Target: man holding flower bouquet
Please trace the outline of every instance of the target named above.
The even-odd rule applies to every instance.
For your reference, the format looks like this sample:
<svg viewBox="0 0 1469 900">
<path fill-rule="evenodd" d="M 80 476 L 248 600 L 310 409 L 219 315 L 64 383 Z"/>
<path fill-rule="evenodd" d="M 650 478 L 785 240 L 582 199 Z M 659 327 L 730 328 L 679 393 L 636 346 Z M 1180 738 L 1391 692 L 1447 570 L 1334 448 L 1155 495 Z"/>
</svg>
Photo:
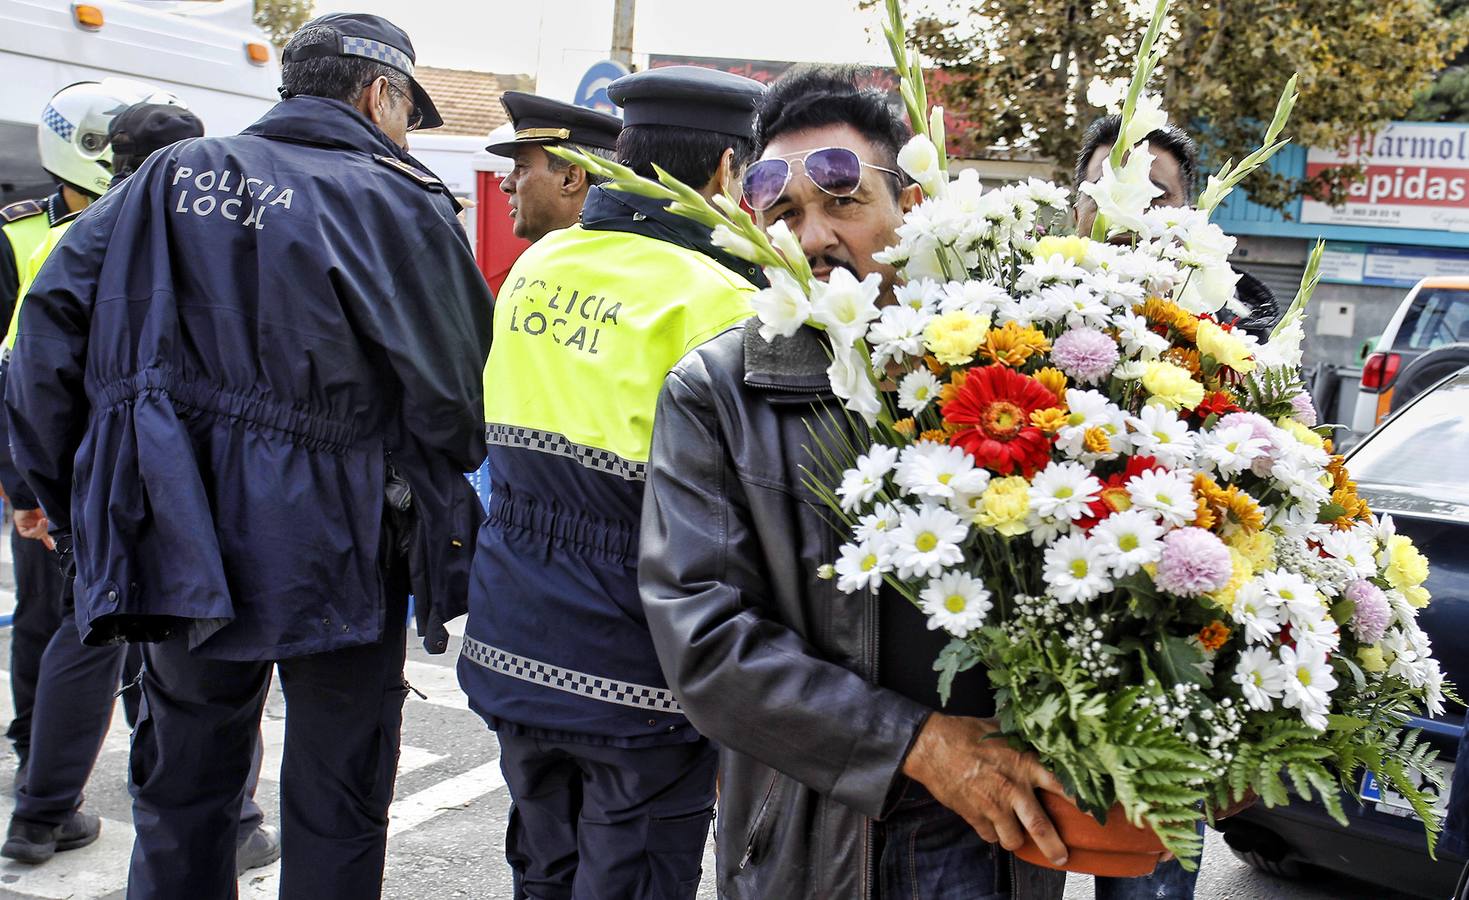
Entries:
<svg viewBox="0 0 1469 900">
<path fill-rule="evenodd" d="M 837 898 L 1044 896 L 1059 894 L 1061 877 L 1013 860 L 1008 852 L 1030 836 L 1057 865 L 1068 856 L 1036 798 L 1036 790 L 1063 792 L 1033 753 L 1019 753 L 994 735 L 993 699 L 979 669 L 957 677 L 948 713 L 940 713 L 931 661 L 944 640 L 907 601 L 880 593 L 840 594 L 823 564 L 836 556 L 836 538 L 805 482 L 813 437 L 844 420 L 826 382 L 830 351 L 814 329 L 771 340 L 753 323 L 726 332 L 683 360 L 665 384 L 657 414 L 640 553 L 640 579 L 647 617 L 668 680 L 693 724 L 722 748 L 717 884 L 730 900 L 781 896 Z M 745 199 L 783 241 L 798 242 L 816 277 L 847 293 L 892 296 L 895 270 L 875 260 L 919 197 L 918 187 L 899 171 L 897 155 L 911 134 L 880 91 L 862 87 L 852 70 L 795 70 L 773 86 L 761 104 L 757 136 L 761 157 L 745 174 Z"/>
</svg>

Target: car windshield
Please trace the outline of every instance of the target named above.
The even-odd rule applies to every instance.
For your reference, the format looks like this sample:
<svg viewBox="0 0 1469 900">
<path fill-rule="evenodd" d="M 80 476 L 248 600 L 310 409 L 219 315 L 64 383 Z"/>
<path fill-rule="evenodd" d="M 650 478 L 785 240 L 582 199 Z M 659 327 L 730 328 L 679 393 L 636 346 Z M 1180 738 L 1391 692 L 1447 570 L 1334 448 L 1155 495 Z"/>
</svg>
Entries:
<svg viewBox="0 0 1469 900">
<path fill-rule="evenodd" d="M 1464 414 L 1469 405 L 1469 369 L 1428 393 L 1365 440 L 1350 457 L 1347 465 L 1362 494 L 1375 509 L 1442 516 L 1469 517 L 1469 480 L 1462 469 L 1469 456 L 1469 417 Z"/>
<path fill-rule="evenodd" d="M 1454 342 L 1469 342 L 1469 290 L 1448 288 L 1424 288 L 1415 297 L 1397 333 L 1396 349 L 1426 350 Z"/>
</svg>

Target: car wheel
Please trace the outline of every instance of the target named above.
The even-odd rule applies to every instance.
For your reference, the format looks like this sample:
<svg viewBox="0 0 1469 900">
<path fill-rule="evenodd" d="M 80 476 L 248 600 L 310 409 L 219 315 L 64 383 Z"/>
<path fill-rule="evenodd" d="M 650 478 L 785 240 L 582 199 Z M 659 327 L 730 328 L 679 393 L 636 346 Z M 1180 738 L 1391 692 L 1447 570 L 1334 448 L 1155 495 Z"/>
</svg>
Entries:
<svg viewBox="0 0 1469 900">
<path fill-rule="evenodd" d="M 1394 385 L 1390 408 L 1392 412 L 1396 412 L 1443 378 L 1469 365 L 1469 343 L 1455 343 L 1437 347 L 1418 357 L 1399 375 Z"/>
<path fill-rule="evenodd" d="M 1251 867 L 1264 873 L 1274 876 L 1293 879 L 1301 876 L 1304 871 L 1303 866 L 1294 860 L 1286 859 L 1272 859 L 1254 851 L 1242 851 L 1232 849 L 1233 854 Z"/>
</svg>

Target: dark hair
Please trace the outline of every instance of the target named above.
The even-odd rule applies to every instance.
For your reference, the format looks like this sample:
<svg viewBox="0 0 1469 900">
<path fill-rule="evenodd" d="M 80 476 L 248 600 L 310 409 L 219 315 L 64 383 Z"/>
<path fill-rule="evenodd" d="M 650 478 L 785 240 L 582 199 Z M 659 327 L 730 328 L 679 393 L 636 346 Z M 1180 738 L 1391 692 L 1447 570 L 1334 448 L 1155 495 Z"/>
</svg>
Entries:
<svg viewBox="0 0 1469 900">
<path fill-rule="evenodd" d="M 644 177 L 655 178 L 654 163 L 684 183 L 697 189 L 705 187 L 714 176 L 725 151 L 733 149 L 733 167 L 737 175 L 754 158 L 754 141 L 750 138 L 716 132 L 676 126 L 644 124 L 624 126 L 617 140 L 616 155 L 618 160 Z"/>
<path fill-rule="evenodd" d="M 589 146 L 572 142 L 562 142 L 561 146 L 611 161 L 615 161 L 615 155 L 613 151 L 598 147 Z M 564 171 L 575 164 L 551 153 L 546 153 L 547 167 L 552 171 Z M 588 185 L 599 185 L 607 180 L 603 177 L 595 174 L 585 169 Z"/>
<path fill-rule="evenodd" d="M 862 84 L 863 69 L 855 66 L 801 65 L 793 68 L 773 82 L 760 101 L 756 129 L 756 153 L 763 153 L 768 144 L 781 135 L 813 128 L 844 124 L 852 127 L 884 154 L 883 165 L 898 171 L 897 156 L 912 134 L 911 128 L 889 102 L 888 96 L 882 90 Z"/>
<path fill-rule="evenodd" d="M 408 77 L 398 70 L 378 61 L 358 56 L 328 56 L 286 62 L 282 66 L 283 96 L 319 96 L 351 104 L 356 102 L 364 87 L 379 77 L 384 77 L 407 98 L 412 96 Z M 336 42 L 340 39 L 335 30 L 327 26 L 312 26 L 297 32 L 286 45 L 286 51 L 296 48 Z"/>
<path fill-rule="evenodd" d="M 1171 154 L 1178 163 L 1188 201 L 1192 201 L 1197 187 L 1198 149 L 1196 142 L 1184 131 L 1171 124 L 1149 134 L 1146 139 L 1154 149 L 1162 149 Z M 1074 176 L 1074 186 L 1078 187 L 1087 180 L 1087 172 L 1092 158 L 1099 148 L 1113 146 L 1119 138 L 1120 126 L 1120 116 L 1114 114 L 1101 117 L 1091 123 L 1084 134 L 1082 147 L 1076 158 Z"/>
</svg>

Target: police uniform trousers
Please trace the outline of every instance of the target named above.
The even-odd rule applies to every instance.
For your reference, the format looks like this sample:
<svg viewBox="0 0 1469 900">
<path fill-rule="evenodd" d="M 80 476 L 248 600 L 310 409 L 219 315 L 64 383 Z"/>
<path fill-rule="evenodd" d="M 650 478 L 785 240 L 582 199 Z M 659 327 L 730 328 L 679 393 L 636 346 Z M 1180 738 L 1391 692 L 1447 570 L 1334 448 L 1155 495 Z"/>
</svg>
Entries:
<svg viewBox="0 0 1469 900">
<path fill-rule="evenodd" d="M 281 774 L 282 900 L 372 900 L 381 896 L 389 807 L 394 789 L 404 695 L 406 585 L 401 574 L 391 579 L 381 642 L 275 661 L 286 703 L 286 725 Z M 142 700 L 130 758 L 130 784 L 136 833 L 127 894 L 128 900 L 211 900 L 236 897 L 235 832 L 272 669 L 271 661 L 243 662 L 208 659 L 189 653 L 185 639 L 143 645 Z"/>
<path fill-rule="evenodd" d="M 513 871 L 514 898 L 523 900 L 695 900 L 703 854 L 713 814 L 717 753 L 707 740 L 652 747 L 624 748 L 544 739 L 500 731 L 501 766 L 513 800 L 506 837 L 506 854 Z"/>
<path fill-rule="evenodd" d="M 52 554 L 41 541 L 22 537 L 12 526 L 10 539 L 16 589 L 16 606 L 12 623 L 10 671 L 14 716 L 6 732 L 20 760 L 21 771 L 25 768 L 30 749 L 37 684 L 42 657 L 61 622 L 63 579 Z"/>
</svg>

